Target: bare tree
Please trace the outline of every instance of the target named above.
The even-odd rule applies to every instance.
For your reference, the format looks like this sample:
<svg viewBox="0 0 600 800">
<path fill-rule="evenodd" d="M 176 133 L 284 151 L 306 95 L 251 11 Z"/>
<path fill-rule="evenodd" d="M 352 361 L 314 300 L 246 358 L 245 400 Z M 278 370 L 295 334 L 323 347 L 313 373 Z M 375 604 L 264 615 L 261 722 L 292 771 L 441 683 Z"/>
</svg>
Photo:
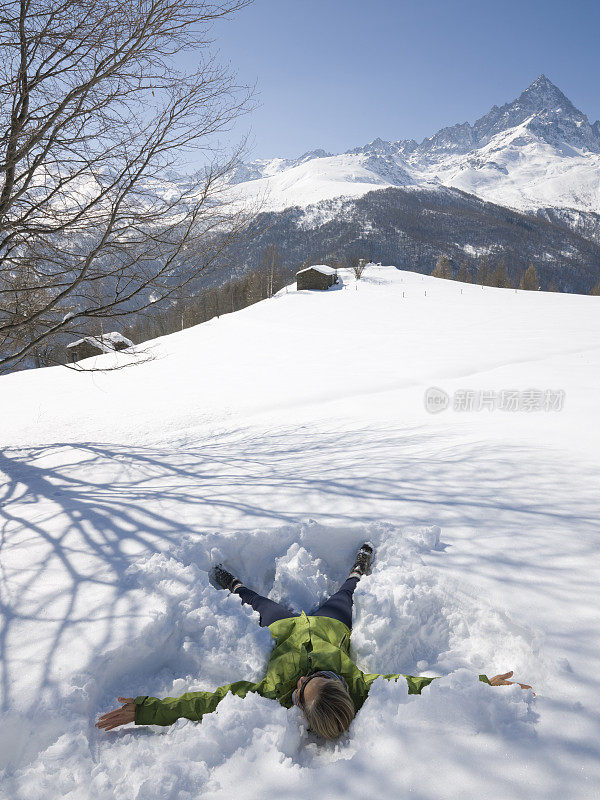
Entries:
<svg viewBox="0 0 600 800">
<path fill-rule="evenodd" d="M 357 282 L 361 278 L 367 263 L 369 263 L 367 258 L 354 256 L 349 259 L 349 268 L 353 273 Z"/>
<path fill-rule="evenodd" d="M 141 311 L 191 285 L 200 272 L 215 264 L 230 242 L 247 226 L 247 216 L 228 197 L 225 179 L 240 153 L 225 157 L 212 147 L 215 134 L 226 129 L 237 116 L 247 110 L 249 94 L 211 55 L 211 24 L 249 4 L 252 0 L 136 0 L 132 4 L 113 0 L 0 0 L 0 371 L 34 356 L 46 341 L 62 332 L 78 332 L 84 325 Z M 196 163 L 196 171 L 190 179 L 178 178 L 174 171 L 188 168 Z M 194 70 L 182 69 L 185 52 L 194 52 Z"/>
<path fill-rule="evenodd" d="M 260 264 L 260 269 L 266 273 L 267 279 L 267 291 L 266 296 L 269 298 L 273 296 L 276 275 L 281 271 L 283 264 L 283 259 L 281 253 L 277 244 L 270 244 L 266 246 L 261 255 Z"/>
<path fill-rule="evenodd" d="M 36 312 L 48 305 L 51 296 L 48 290 L 40 287 L 31 264 L 24 260 L 11 271 L 7 271 L 3 277 L 3 283 L 6 296 L 10 298 L 12 314 L 12 319 L 20 324 L 14 329 L 13 342 L 16 347 L 25 347 L 30 341 L 35 341 L 43 330 L 35 318 Z M 47 365 L 53 354 L 48 341 L 43 339 L 30 350 L 30 357 L 36 367 Z"/>
</svg>

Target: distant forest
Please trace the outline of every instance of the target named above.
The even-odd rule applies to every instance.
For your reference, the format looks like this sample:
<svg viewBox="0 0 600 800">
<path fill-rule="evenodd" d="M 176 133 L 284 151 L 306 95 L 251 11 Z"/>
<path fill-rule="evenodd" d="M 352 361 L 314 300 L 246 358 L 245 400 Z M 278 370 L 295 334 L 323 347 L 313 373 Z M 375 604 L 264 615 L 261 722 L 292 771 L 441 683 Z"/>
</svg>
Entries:
<svg viewBox="0 0 600 800">
<path fill-rule="evenodd" d="M 308 258 L 324 264 L 334 253 L 339 258 L 367 257 L 371 260 L 430 275 L 440 256 L 446 255 L 454 278 L 464 261 L 472 275 L 477 275 L 482 255 L 487 258 L 489 270 L 493 272 L 500 262 L 504 263 L 511 285 L 518 285 L 521 276 L 532 262 L 535 266 L 542 291 L 554 288 L 564 292 L 588 294 L 600 280 L 600 215 L 547 209 L 534 214 L 526 214 L 490 203 L 458 190 L 442 187 L 435 189 L 393 188 L 371 192 L 357 199 L 326 201 L 308 209 L 292 208 L 279 213 L 263 215 L 262 227 L 254 238 L 236 244 L 233 259 L 241 270 L 254 269 L 266 244 L 278 244 L 285 266 L 298 267 Z"/>
</svg>

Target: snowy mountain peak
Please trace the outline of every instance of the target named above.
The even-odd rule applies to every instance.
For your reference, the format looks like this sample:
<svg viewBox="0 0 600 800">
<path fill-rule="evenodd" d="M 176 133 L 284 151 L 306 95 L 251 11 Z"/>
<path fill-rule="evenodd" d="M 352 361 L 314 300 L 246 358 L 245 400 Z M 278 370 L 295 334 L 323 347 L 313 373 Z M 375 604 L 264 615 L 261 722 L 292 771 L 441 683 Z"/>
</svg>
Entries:
<svg viewBox="0 0 600 800">
<path fill-rule="evenodd" d="M 527 101 L 540 110 L 552 110 L 560 108 L 574 109 L 574 106 L 559 88 L 542 73 L 519 97 L 516 102 L 524 103 Z"/>
<path fill-rule="evenodd" d="M 296 205 L 305 206 L 338 197 L 356 197 L 371 191 L 392 186 L 451 186 L 501 204 L 523 209 L 565 207 L 600 212 L 600 121 L 592 123 L 545 74 L 540 74 L 517 98 L 500 106 L 496 105 L 472 124 L 463 122 L 443 128 L 419 143 L 411 139 L 389 141 L 379 138 L 335 156 L 320 149 L 310 151 L 295 159 L 276 158 L 240 164 L 231 178 L 231 184 L 244 184 L 243 194 L 268 193 L 273 211 Z"/>
<path fill-rule="evenodd" d="M 584 114 L 576 108 L 560 89 L 542 74 L 524 91 L 515 100 L 500 107 L 495 106 L 485 115 L 475 122 L 473 128 L 480 146 L 487 144 L 493 136 L 526 123 L 529 130 L 545 142 L 554 146 L 565 144 L 579 148 L 583 148 L 596 152 L 600 151 L 600 139 Z"/>
<path fill-rule="evenodd" d="M 358 154 L 371 155 L 396 155 L 399 151 L 398 144 L 387 141 L 379 137 L 378 137 L 371 142 L 365 145 L 360 146 L 347 151 L 347 154 L 352 155 Z"/>
<path fill-rule="evenodd" d="M 468 122 L 454 124 L 454 126 L 443 128 L 435 134 L 422 142 L 417 149 L 418 155 L 436 155 L 442 153 L 446 155 L 452 153 L 459 154 L 468 152 L 477 146 L 477 137 L 475 131 Z"/>
<path fill-rule="evenodd" d="M 328 152 L 323 149 L 319 148 L 311 151 L 308 151 L 303 154 L 297 159 L 292 163 L 299 164 L 317 158 L 331 157 L 333 154 Z"/>
</svg>

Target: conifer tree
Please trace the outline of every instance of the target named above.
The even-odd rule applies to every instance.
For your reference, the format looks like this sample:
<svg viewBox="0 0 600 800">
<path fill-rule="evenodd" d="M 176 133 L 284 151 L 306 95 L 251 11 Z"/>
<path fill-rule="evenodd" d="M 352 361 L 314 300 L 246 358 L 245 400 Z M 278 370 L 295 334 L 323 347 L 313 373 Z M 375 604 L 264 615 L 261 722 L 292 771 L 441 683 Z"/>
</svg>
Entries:
<svg viewBox="0 0 600 800">
<path fill-rule="evenodd" d="M 491 276 L 490 285 L 499 288 L 511 288 L 511 283 L 506 268 L 504 259 L 501 259 Z"/>
<path fill-rule="evenodd" d="M 471 273 L 468 267 L 466 260 L 463 260 L 460 265 L 456 278 L 456 280 L 462 282 L 467 283 L 471 283 L 472 278 Z"/>
<path fill-rule="evenodd" d="M 600 296 L 600 280 L 598 280 L 594 287 L 590 290 L 589 294 L 595 296 Z"/>
<path fill-rule="evenodd" d="M 489 266 L 488 259 L 486 255 L 481 255 L 477 272 L 477 283 L 481 285 L 488 285 L 490 276 L 489 271 Z"/>
<path fill-rule="evenodd" d="M 532 262 L 522 276 L 519 285 L 519 289 L 527 290 L 538 291 L 540 288 L 538 275 Z"/>
<path fill-rule="evenodd" d="M 434 269 L 431 274 L 434 277 L 446 279 L 452 279 L 452 274 L 449 260 L 446 255 L 441 255 L 438 260 Z"/>
</svg>

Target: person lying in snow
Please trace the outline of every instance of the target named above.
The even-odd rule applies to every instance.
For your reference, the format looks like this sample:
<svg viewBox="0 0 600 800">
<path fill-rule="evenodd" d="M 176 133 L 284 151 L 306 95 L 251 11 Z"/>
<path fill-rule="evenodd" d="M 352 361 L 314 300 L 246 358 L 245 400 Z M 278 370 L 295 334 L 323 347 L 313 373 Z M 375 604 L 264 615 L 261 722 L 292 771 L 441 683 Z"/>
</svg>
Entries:
<svg viewBox="0 0 600 800">
<path fill-rule="evenodd" d="M 401 674 L 378 675 L 362 673 L 349 657 L 349 649 L 352 618 L 353 593 L 361 577 L 370 572 L 374 551 L 371 543 L 363 543 L 348 578 L 338 591 L 309 616 L 304 613 L 294 614 L 279 604 L 250 590 L 219 564 L 212 570 L 212 577 L 219 586 L 239 595 L 243 601 L 260 613 L 259 625 L 269 627 L 275 643 L 264 679 L 258 683 L 239 681 L 221 687 L 214 691 L 189 692 L 177 698 L 168 697 L 162 700 L 147 696 L 132 698 L 119 697 L 122 707 L 101 716 L 95 726 L 108 731 L 126 723 L 170 725 L 180 718 L 198 721 L 206 714 L 215 710 L 219 702 L 230 692 L 244 698 L 250 691 L 278 701 L 285 707 L 298 706 L 304 714 L 312 731 L 326 739 L 334 739 L 348 729 L 352 720 L 365 701 L 372 683 L 379 677 L 397 681 Z M 435 678 L 404 675 L 410 694 L 420 694 L 423 687 L 429 685 Z M 512 671 L 488 679 L 486 675 L 479 675 L 480 680 L 494 686 L 511 684 Z M 531 689 L 529 685 L 519 684 L 524 689 Z"/>
</svg>

